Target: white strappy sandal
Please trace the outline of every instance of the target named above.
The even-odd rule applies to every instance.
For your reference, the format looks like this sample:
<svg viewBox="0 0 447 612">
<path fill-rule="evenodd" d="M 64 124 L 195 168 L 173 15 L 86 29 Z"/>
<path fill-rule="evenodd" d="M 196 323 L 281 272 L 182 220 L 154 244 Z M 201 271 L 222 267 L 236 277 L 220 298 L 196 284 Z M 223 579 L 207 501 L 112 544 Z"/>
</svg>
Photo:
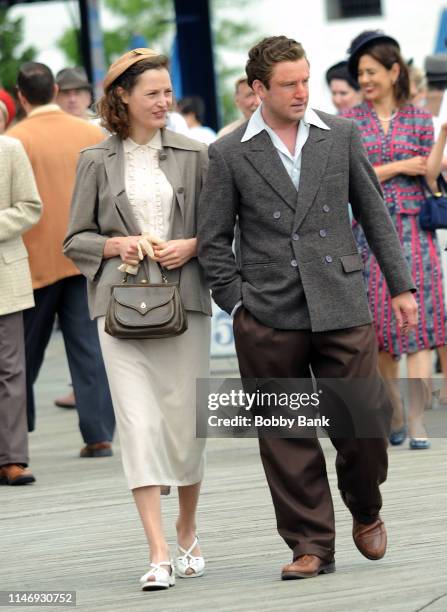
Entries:
<svg viewBox="0 0 447 612">
<path fill-rule="evenodd" d="M 192 551 L 198 543 L 198 537 L 196 536 L 191 546 L 186 550 L 178 544 L 178 548 L 182 555 L 176 558 L 176 567 L 177 575 L 181 578 L 190 578 L 199 577 L 204 574 L 205 566 L 205 561 L 202 555 L 197 557 L 192 555 Z M 188 570 L 194 570 L 188 574 Z"/>
<path fill-rule="evenodd" d="M 175 574 L 173 565 L 172 561 L 164 561 L 157 563 L 150 563 L 150 570 L 140 578 L 140 581 L 143 591 L 166 589 L 175 585 Z M 162 566 L 169 566 L 171 573 L 166 569 Z"/>
</svg>

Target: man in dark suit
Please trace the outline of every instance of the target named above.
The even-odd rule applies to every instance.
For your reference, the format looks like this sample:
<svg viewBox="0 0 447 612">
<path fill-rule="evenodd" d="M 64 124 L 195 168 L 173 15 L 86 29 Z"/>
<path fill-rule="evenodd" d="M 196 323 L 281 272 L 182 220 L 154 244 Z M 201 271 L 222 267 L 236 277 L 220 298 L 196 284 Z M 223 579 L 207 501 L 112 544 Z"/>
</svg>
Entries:
<svg viewBox="0 0 447 612">
<path fill-rule="evenodd" d="M 242 378 L 308 378 L 310 365 L 317 378 L 374 378 L 377 370 L 377 347 L 362 274 L 362 262 L 351 231 L 347 202 L 359 221 L 385 275 L 393 300 L 393 311 L 404 333 L 417 325 L 417 306 L 412 294 L 414 287 L 374 171 L 367 160 L 356 125 L 352 122 L 308 108 L 309 64 L 301 44 L 281 36 L 265 39 L 250 50 L 246 69 L 249 83 L 263 102 L 250 121 L 209 148 L 210 165 L 198 216 L 199 259 L 218 305 L 234 316 L 234 335 Z M 334 571 L 334 514 L 323 453 L 316 437 L 282 438 L 263 437 L 259 441 L 262 461 L 274 503 L 279 533 L 293 551 L 293 562 L 283 568 L 282 579 L 311 577 Z M 369 559 L 380 559 L 386 551 L 386 530 L 379 514 L 382 503 L 379 486 L 385 480 L 387 471 L 386 438 L 332 438 L 337 453 L 338 487 L 353 517 L 353 537 L 358 550 Z M 239 220 L 241 265 L 238 270 L 231 248 L 236 216 Z"/>
</svg>

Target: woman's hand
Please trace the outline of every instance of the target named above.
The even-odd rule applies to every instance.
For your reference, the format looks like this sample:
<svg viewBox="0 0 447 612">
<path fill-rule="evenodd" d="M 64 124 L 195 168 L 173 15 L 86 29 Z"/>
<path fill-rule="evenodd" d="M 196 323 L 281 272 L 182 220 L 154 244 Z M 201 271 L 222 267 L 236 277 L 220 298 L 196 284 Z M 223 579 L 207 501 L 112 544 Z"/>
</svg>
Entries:
<svg viewBox="0 0 447 612">
<path fill-rule="evenodd" d="M 401 173 L 411 176 L 425 176 L 427 169 L 427 158 L 420 156 L 416 156 L 409 159 L 402 160 L 400 161 L 401 167 Z"/>
<path fill-rule="evenodd" d="M 178 268 L 183 266 L 192 258 L 196 256 L 197 252 L 197 238 L 192 238 L 190 239 L 181 239 L 171 240 L 159 245 L 153 244 L 154 254 L 155 255 L 154 260 L 161 264 L 164 267 L 169 270 Z"/>
<path fill-rule="evenodd" d="M 126 237 L 121 237 L 109 238 L 106 242 L 104 248 L 104 258 L 109 258 L 119 256 L 123 263 L 130 265 L 136 265 L 139 263 L 138 250 L 138 242 L 141 238 L 141 236 L 130 236 Z"/>
</svg>

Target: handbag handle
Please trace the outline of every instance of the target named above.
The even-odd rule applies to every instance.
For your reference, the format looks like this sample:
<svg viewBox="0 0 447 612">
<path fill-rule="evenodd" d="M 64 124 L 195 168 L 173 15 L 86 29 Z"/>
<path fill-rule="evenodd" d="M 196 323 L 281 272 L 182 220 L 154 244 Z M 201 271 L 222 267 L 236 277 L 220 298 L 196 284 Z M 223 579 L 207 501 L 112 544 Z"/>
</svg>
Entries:
<svg viewBox="0 0 447 612">
<path fill-rule="evenodd" d="M 142 264 L 146 272 L 146 279 L 143 279 L 142 283 L 150 283 L 150 273 L 149 260 L 145 258 L 142 262 Z M 165 270 L 162 265 L 158 262 L 156 262 L 160 272 L 163 283 L 168 283 L 168 279 L 166 275 Z M 127 284 L 133 284 L 129 282 L 129 277 L 134 277 L 125 271 L 123 278 L 122 283 Z M 178 283 L 180 284 L 181 267 L 179 271 Z"/>
<path fill-rule="evenodd" d="M 420 179 L 424 193 L 425 194 L 429 194 L 434 197 L 439 197 L 439 195 L 446 194 L 447 196 L 447 183 L 442 173 L 441 172 L 437 178 L 437 185 L 439 189 L 438 194 L 434 194 L 429 186 L 425 176 L 421 176 Z"/>
</svg>

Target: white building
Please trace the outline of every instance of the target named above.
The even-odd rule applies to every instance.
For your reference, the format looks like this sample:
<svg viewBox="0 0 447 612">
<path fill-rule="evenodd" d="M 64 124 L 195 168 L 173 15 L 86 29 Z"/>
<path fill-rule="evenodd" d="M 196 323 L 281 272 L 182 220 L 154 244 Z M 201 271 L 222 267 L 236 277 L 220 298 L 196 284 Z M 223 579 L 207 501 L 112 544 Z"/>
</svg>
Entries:
<svg viewBox="0 0 447 612">
<path fill-rule="evenodd" d="M 246 3 L 241 0 L 241 6 L 245 5 L 243 12 L 245 19 L 253 25 L 254 38 L 258 32 L 259 37 L 282 34 L 294 38 L 303 44 L 311 64 L 311 105 L 329 112 L 333 112 L 324 77 L 327 67 L 346 58 L 346 52 L 352 39 L 363 30 L 381 29 L 398 40 L 405 59 L 413 58 L 416 66 L 423 67 L 425 56 L 434 52 L 443 9 L 447 9 L 447 0 L 253 0 Z M 358 15 L 369 8 L 380 13 L 367 17 L 339 17 L 344 9 L 346 13 L 351 12 Z M 246 57 L 240 57 L 241 68 L 245 65 Z M 234 8 L 228 10 L 229 19 Z M 233 54 L 232 63 L 237 58 Z"/>
</svg>

